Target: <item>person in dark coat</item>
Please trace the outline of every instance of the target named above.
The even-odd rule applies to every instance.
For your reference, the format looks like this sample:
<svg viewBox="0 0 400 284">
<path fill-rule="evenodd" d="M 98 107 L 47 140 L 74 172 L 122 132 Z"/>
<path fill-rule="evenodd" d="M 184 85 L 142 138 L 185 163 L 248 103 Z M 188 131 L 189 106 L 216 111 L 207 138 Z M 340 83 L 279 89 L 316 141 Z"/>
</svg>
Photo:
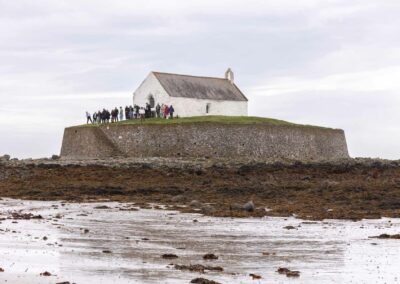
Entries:
<svg viewBox="0 0 400 284">
<path fill-rule="evenodd" d="M 125 116 L 127 120 L 130 119 L 129 114 L 129 109 L 127 105 L 125 108 Z"/>
<path fill-rule="evenodd" d="M 156 117 L 159 118 L 160 118 L 160 113 L 161 107 L 159 103 L 156 105 Z"/>
<path fill-rule="evenodd" d="M 174 109 L 172 105 L 170 105 L 169 110 L 170 119 L 174 119 L 173 118 Z"/>
</svg>

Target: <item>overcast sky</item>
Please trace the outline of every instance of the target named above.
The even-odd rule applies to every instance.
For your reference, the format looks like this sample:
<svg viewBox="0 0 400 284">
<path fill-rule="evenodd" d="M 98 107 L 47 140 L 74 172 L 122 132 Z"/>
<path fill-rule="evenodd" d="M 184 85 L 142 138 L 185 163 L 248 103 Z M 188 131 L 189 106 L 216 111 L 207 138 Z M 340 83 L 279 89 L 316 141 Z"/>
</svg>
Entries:
<svg viewBox="0 0 400 284">
<path fill-rule="evenodd" d="M 400 0 L 278 0 L 274 1 L 262 0 L 230 1 L 220 0 L 183 1 L 81 0 L 0 0 L 0 154 L 7 153 L 15 157 L 44 157 L 60 151 L 64 126 L 84 123 L 84 110 L 94 111 L 100 108 L 130 104 L 133 92 L 150 71 L 154 71 L 222 77 L 227 68 L 231 67 L 235 73 L 235 81 L 249 99 L 249 115 L 272 117 L 302 123 L 341 128 L 345 130 L 351 156 L 378 157 L 393 159 L 400 159 Z"/>
</svg>

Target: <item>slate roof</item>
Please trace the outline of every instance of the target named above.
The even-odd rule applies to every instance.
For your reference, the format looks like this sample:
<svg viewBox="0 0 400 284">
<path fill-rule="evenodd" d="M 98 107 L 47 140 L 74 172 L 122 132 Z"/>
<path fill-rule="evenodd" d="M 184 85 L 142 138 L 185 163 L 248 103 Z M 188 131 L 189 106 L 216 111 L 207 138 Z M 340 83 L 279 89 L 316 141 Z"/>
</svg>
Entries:
<svg viewBox="0 0 400 284">
<path fill-rule="evenodd" d="M 247 101 L 247 99 L 237 86 L 235 84 L 231 84 L 230 81 L 224 78 L 203 77 L 184 75 L 156 72 L 152 72 L 169 95 L 173 97 L 178 97 L 202 99 L 218 100 L 239 101 Z"/>
</svg>

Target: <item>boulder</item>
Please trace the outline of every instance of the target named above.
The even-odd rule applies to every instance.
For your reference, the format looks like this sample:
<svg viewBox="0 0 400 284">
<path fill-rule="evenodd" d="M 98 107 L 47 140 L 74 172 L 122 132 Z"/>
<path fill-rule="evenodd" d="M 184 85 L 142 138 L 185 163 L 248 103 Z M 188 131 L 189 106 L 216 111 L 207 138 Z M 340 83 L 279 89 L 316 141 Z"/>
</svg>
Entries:
<svg viewBox="0 0 400 284">
<path fill-rule="evenodd" d="M 253 212 L 255 210 L 255 206 L 253 202 L 251 201 L 248 202 L 243 205 L 243 210 L 250 212 Z"/>
<path fill-rule="evenodd" d="M 174 259 L 179 257 L 177 255 L 168 253 L 169 254 L 163 254 L 161 257 L 165 259 Z"/>
<path fill-rule="evenodd" d="M 230 210 L 243 210 L 249 212 L 253 212 L 255 210 L 255 206 L 253 202 L 254 201 L 249 201 L 243 205 L 236 203 L 231 204 L 230 206 Z"/>
<path fill-rule="evenodd" d="M 9 156 L 11 155 L 6 154 L 0 157 L 0 161 L 9 161 L 11 157 Z"/>
<path fill-rule="evenodd" d="M 243 210 L 243 206 L 237 203 L 234 203 L 230 205 L 230 210 Z"/>
<path fill-rule="evenodd" d="M 210 280 L 203 278 L 196 278 L 190 281 L 192 282 L 189 283 L 204 284 L 219 284 L 221 283 L 211 280 Z"/>
<path fill-rule="evenodd" d="M 172 202 L 184 202 L 186 199 L 187 198 L 183 195 L 175 195 L 177 196 L 173 196 L 171 199 Z"/>
<path fill-rule="evenodd" d="M 202 204 L 200 204 L 202 203 L 196 200 L 192 200 L 189 204 L 190 207 L 199 208 L 200 208 Z"/>
<path fill-rule="evenodd" d="M 54 155 L 51 156 L 51 160 L 59 160 L 60 158 L 60 156 L 54 154 Z"/>
<path fill-rule="evenodd" d="M 217 257 L 216 255 L 212 253 L 207 253 L 209 254 L 205 254 L 203 257 L 204 260 L 216 260 L 218 259 L 218 255 Z"/>
<path fill-rule="evenodd" d="M 213 206 L 209 205 L 205 205 L 201 207 L 202 213 L 207 214 L 214 213 L 216 210 Z"/>
</svg>

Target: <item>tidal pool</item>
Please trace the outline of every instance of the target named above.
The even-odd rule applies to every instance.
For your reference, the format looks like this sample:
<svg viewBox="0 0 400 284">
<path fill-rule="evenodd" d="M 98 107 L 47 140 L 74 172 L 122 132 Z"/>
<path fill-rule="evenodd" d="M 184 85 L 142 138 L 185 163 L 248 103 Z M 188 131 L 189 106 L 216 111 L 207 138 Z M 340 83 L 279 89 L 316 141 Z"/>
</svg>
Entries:
<svg viewBox="0 0 400 284">
<path fill-rule="evenodd" d="M 152 209 L 135 209 L 134 204 L 114 203 L 74 203 L 27 201 L 4 199 L 0 201 L 0 267 L 4 269 L 0 274 L 0 283 L 56 283 L 67 281 L 75 283 L 189 283 L 193 278 L 201 277 L 224 283 L 398 283 L 400 275 L 400 240 L 372 239 L 368 237 L 385 233 L 392 234 L 400 233 L 400 219 L 363 220 L 358 222 L 338 220 L 311 222 L 293 218 L 278 218 L 274 217 L 238 219 L 205 217 L 199 214 L 184 214 L 172 211 Z M 199 264 L 223 267 L 224 271 L 199 273 L 177 270 L 173 264 Z M 290 278 L 276 272 L 279 267 L 300 271 L 300 277 Z M 42 215 L 43 219 L 18 219 L 16 212 Z M 205 253 L 213 253 L 218 256 L 218 260 L 202 260 Z M 177 254 L 177 259 L 162 259 L 162 254 Z M 253 280 L 250 274 L 257 274 L 263 278 Z M 46 271 L 50 272 L 52 276 L 39 276 Z"/>
</svg>

